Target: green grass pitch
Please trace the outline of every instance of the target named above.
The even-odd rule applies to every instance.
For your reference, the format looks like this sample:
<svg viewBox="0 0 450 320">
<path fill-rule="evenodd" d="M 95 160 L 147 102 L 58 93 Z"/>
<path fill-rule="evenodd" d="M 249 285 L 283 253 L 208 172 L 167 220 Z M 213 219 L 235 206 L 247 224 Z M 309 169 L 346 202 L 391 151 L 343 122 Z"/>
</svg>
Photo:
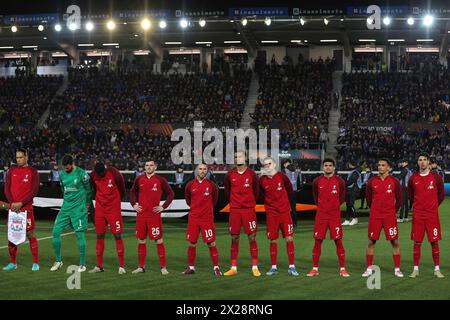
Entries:
<svg viewBox="0 0 450 320">
<path fill-rule="evenodd" d="M 52 222 L 37 219 L 36 234 L 39 240 L 40 260 L 41 271 L 31 272 L 31 255 L 27 244 L 22 244 L 19 249 L 17 270 L 8 272 L 0 271 L 0 299 L 168 299 L 172 300 L 191 299 L 222 300 L 257 299 L 364 299 L 450 299 L 450 198 L 447 197 L 440 209 L 443 239 L 440 243 L 441 269 L 446 278 L 438 279 L 433 276 L 433 264 L 429 242 L 423 244 L 419 278 L 413 279 L 407 277 L 412 270 L 412 242 L 410 238 L 411 222 L 399 224 L 399 232 L 402 258 L 401 269 L 405 275 L 404 279 L 394 278 L 391 245 L 382 238 L 376 245 L 374 263 L 381 267 L 381 290 L 368 290 L 365 278 L 360 277 L 365 268 L 365 248 L 367 244 L 367 217 L 360 219 L 360 225 L 344 228 L 344 244 L 346 251 L 346 262 L 351 278 L 340 278 L 334 243 L 329 240 L 324 242 L 320 264 L 320 273 L 319 277 L 307 278 L 306 273 L 312 268 L 311 253 L 314 242 L 312 236 L 312 220 L 300 220 L 295 236 L 296 264 L 301 276 L 296 278 L 287 275 L 287 259 L 284 240 L 280 238 L 278 265 L 280 274 L 273 277 L 264 275 L 270 267 L 269 242 L 265 235 L 265 224 L 260 224 L 258 238 L 261 278 L 255 278 L 251 275 L 249 251 L 246 237 L 241 237 L 237 276 L 216 278 L 212 272 L 212 265 L 206 245 L 199 241 L 197 248 L 196 274 L 191 276 L 180 275 L 187 265 L 187 244 L 185 240 L 186 220 L 166 219 L 163 223 L 169 276 L 160 275 L 155 243 L 148 241 L 146 273 L 134 275 L 130 272 L 137 267 L 137 241 L 134 235 L 134 220 L 126 220 L 124 234 L 126 275 L 119 275 L 114 241 L 112 235 L 107 235 L 105 244 L 104 273 L 96 274 L 81 273 L 81 290 L 68 290 L 66 283 L 69 276 L 66 272 L 67 266 L 78 263 L 75 235 L 70 234 L 62 238 L 62 247 L 64 268 L 56 272 L 48 271 L 54 260 L 50 237 Z M 230 240 L 226 223 L 216 223 L 221 271 L 228 270 L 230 259 Z M 91 224 L 87 236 L 87 258 L 88 270 L 96 265 L 95 248 L 95 234 Z M 6 266 L 8 259 L 5 219 L 3 211 L 0 230 L 0 263 Z"/>
</svg>

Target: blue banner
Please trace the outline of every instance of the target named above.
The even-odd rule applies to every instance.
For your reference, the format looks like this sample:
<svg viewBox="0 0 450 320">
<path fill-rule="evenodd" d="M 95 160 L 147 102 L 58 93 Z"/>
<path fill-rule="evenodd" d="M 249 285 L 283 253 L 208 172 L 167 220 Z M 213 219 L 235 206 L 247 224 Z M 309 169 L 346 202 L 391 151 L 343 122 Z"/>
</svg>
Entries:
<svg viewBox="0 0 450 320">
<path fill-rule="evenodd" d="M 187 18 L 192 18 L 199 17 L 197 18 L 205 17 L 225 16 L 225 11 L 220 9 L 212 10 L 184 10 L 178 9 L 176 10 L 175 11 L 175 17 L 178 18 L 184 17 Z"/>
<path fill-rule="evenodd" d="M 154 18 L 166 18 L 170 17 L 171 13 L 171 11 L 170 10 L 156 9 L 154 10 L 149 10 L 143 11 L 133 10 L 114 12 L 113 15 L 115 18 L 122 19 L 140 19 L 145 17 Z"/>
<path fill-rule="evenodd" d="M 380 6 L 381 11 L 381 15 L 389 15 L 394 17 L 397 16 L 404 16 L 411 13 L 411 8 L 407 6 L 396 6 L 386 7 Z M 350 6 L 348 7 L 347 8 L 347 15 L 350 16 L 368 16 L 367 10 L 368 6 Z"/>
<path fill-rule="evenodd" d="M 450 183 L 445 183 L 444 186 L 445 190 L 445 194 L 448 196 L 450 196 Z"/>
<path fill-rule="evenodd" d="M 229 8 L 229 17 L 250 16 L 287 16 L 289 15 L 289 11 L 287 7 L 255 7 L 251 8 Z"/>
<path fill-rule="evenodd" d="M 16 24 L 14 25 L 35 24 L 45 22 L 50 23 L 57 22 L 59 19 L 59 15 L 56 13 L 45 13 L 43 14 L 37 14 L 15 15 L 8 15 L 3 17 L 3 20 L 4 24 L 11 25 Z"/>
</svg>

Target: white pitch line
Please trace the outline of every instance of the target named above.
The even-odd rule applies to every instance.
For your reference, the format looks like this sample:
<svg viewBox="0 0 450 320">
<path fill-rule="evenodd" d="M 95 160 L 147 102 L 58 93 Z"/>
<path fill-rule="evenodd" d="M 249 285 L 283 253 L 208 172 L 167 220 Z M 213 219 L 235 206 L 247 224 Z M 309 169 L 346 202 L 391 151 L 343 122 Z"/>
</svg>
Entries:
<svg viewBox="0 0 450 320">
<path fill-rule="evenodd" d="M 53 237 L 54 236 L 49 236 L 47 237 L 39 238 L 37 239 L 38 241 L 52 239 Z M 73 230 L 72 232 L 66 233 L 61 234 L 61 237 L 65 236 L 76 233 Z M 4 249 L 9 247 L 7 246 L 4 246 L 0 247 L 0 249 Z M 89 228 L 91 229 L 87 229 L 87 231 L 93 230 L 93 228 Z M 29 243 L 29 241 L 25 241 L 27 242 L 23 242 L 25 243 Z"/>
</svg>

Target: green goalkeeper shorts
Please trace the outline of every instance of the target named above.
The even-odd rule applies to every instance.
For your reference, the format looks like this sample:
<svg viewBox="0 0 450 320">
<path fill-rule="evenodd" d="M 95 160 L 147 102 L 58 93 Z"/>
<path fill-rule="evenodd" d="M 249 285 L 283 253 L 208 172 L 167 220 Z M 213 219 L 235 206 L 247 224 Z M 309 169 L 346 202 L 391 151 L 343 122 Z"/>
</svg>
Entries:
<svg viewBox="0 0 450 320">
<path fill-rule="evenodd" d="M 59 231 L 60 234 L 65 229 L 72 229 L 76 232 L 81 231 L 86 231 L 88 227 L 88 222 L 87 215 L 86 211 L 65 211 L 61 210 L 58 214 L 55 221 L 54 226 L 54 231 Z"/>
</svg>

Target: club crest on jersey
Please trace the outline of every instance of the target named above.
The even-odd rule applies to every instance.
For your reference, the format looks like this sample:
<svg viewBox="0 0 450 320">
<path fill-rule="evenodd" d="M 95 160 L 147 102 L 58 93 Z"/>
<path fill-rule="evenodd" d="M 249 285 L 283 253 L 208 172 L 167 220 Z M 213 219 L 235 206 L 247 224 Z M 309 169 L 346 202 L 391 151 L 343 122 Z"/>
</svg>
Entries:
<svg viewBox="0 0 450 320">
<path fill-rule="evenodd" d="M 388 185 L 388 191 L 387 189 L 386 193 L 392 193 L 391 184 Z"/>
<path fill-rule="evenodd" d="M 157 184 L 155 183 L 152 189 L 152 191 L 158 191 Z"/>
<path fill-rule="evenodd" d="M 26 174 L 24 180 L 23 178 L 23 182 L 29 182 L 28 176 L 30 175 L 28 174 Z"/>
<path fill-rule="evenodd" d="M 337 194 L 337 190 L 336 185 L 333 185 L 333 188 L 331 193 L 333 194 Z"/>
<path fill-rule="evenodd" d="M 281 183 L 278 183 L 278 186 L 276 190 L 279 191 L 281 191 L 282 190 Z"/>
<path fill-rule="evenodd" d="M 249 186 L 250 188 L 249 180 L 250 179 L 246 178 L 245 181 L 244 187 L 248 188 Z"/>
<path fill-rule="evenodd" d="M 430 184 L 427 189 L 432 190 L 430 189 L 434 189 L 433 181 L 430 181 Z"/>
<path fill-rule="evenodd" d="M 112 188 L 113 187 L 112 180 L 113 179 L 109 179 L 109 181 L 107 187 Z"/>
<path fill-rule="evenodd" d="M 79 179 L 74 179 L 74 184 L 77 184 L 78 180 Z"/>
<path fill-rule="evenodd" d="M 210 192 L 209 194 L 209 187 L 206 187 L 205 193 L 204 194 L 205 196 L 209 196 Z"/>
</svg>

